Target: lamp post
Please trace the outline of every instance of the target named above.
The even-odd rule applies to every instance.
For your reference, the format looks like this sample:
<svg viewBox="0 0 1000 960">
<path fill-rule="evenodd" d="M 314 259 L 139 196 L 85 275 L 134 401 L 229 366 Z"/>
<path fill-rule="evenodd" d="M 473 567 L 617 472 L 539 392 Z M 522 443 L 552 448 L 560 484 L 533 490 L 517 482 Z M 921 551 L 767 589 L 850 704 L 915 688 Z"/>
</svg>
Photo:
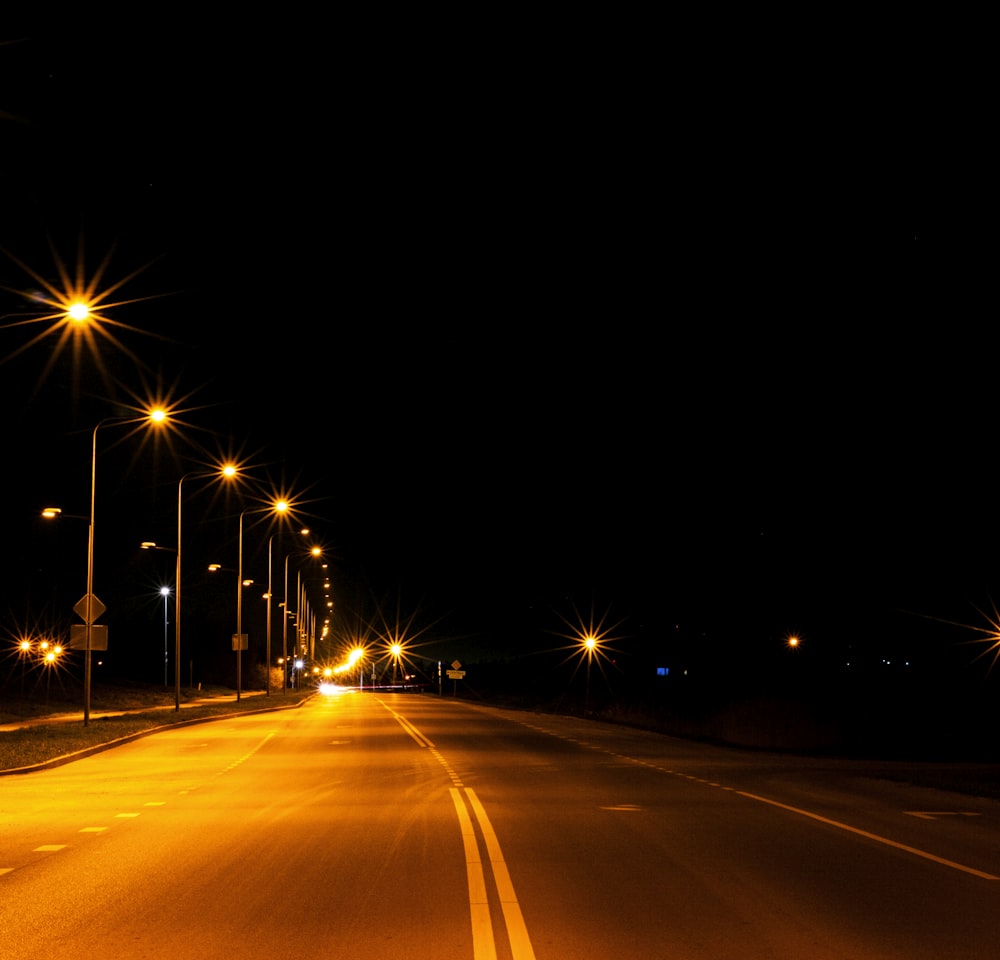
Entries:
<svg viewBox="0 0 1000 960">
<path fill-rule="evenodd" d="M 168 601 L 171 591 L 168 586 L 162 586 L 159 591 L 163 598 L 163 630 L 164 652 L 164 687 L 168 687 Z"/>
<path fill-rule="evenodd" d="M 238 703 L 241 698 L 241 690 L 242 640 L 242 595 L 243 585 L 242 562 L 243 521 L 245 510 L 239 516 L 238 553 L 237 594 L 236 658 L 237 670 L 237 688 L 236 699 Z"/>
<path fill-rule="evenodd" d="M 284 567 L 283 610 L 283 621 L 282 642 L 283 656 L 286 671 L 290 661 L 288 647 L 287 627 L 290 614 L 288 606 L 288 588 L 289 560 L 293 554 L 289 553 L 285 557 Z M 308 551 L 310 556 L 318 557 L 322 555 L 322 549 L 318 546 L 312 546 Z M 299 531 L 301 536 L 309 536 L 309 528 L 304 528 Z M 288 685 L 287 676 L 283 681 L 283 693 Z M 299 601 L 297 600 L 296 620 L 298 620 L 298 609 Z M 295 656 L 298 657 L 299 651 L 295 650 Z"/>
<path fill-rule="evenodd" d="M 598 638 L 589 633 L 581 640 L 583 651 L 586 657 L 586 680 L 584 710 L 585 718 L 589 712 L 589 700 L 590 682 L 591 664 L 598 645 Z"/>
<path fill-rule="evenodd" d="M 93 429 L 92 440 L 91 484 L 86 593 L 83 599 L 84 618 L 86 623 L 85 638 L 84 693 L 84 726 L 89 726 L 92 665 L 91 660 L 93 623 L 103 610 L 93 593 L 95 521 L 97 436 L 99 429 L 103 426 L 115 424 L 138 423 L 144 421 L 156 424 L 164 422 L 167 418 L 167 412 L 160 407 L 149 412 L 146 416 L 137 418 L 107 418 L 101 421 Z"/>
<path fill-rule="evenodd" d="M 227 480 L 235 478 L 238 474 L 238 469 L 233 463 L 225 463 L 216 471 L 200 472 L 185 474 L 179 478 L 177 494 L 177 540 L 175 584 L 175 711 L 179 711 L 180 703 L 181 625 L 182 520 L 183 488 L 184 481 L 189 478 L 218 476 Z"/>
<path fill-rule="evenodd" d="M 242 602 L 242 588 L 251 586 L 255 582 L 251 579 L 244 580 L 242 576 L 242 562 L 240 557 L 239 569 L 228 568 L 216 563 L 209 563 L 208 568 L 209 572 L 229 571 L 237 573 L 237 632 L 234 636 L 233 644 L 237 657 L 237 702 L 241 697 L 241 643 L 237 638 L 241 636 L 242 620 L 241 612 Z"/>
<path fill-rule="evenodd" d="M 270 690 L 271 672 L 270 668 L 271 658 L 272 604 L 272 548 L 274 536 L 272 533 L 268 541 L 268 573 L 267 600 L 266 651 L 266 682 L 265 695 L 270 697 Z M 276 514 L 285 515 L 290 510 L 290 505 L 287 499 L 282 498 L 275 501 L 272 508 Z"/>
<path fill-rule="evenodd" d="M 266 624 L 265 687 L 265 696 L 270 697 L 271 675 L 271 647 L 272 625 L 272 551 L 273 535 L 270 535 L 268 543 L 268 583 L 266 597 Z"/>
<path fill-rule="evenodd" d="M 398 642 L 393 642 L 388 649 L 391 656 L 393 665 L 393 686 L 395 687 L 397 683 L 397 672 L 400 660 L 403 650 L 402 644 Z"/>
</svg>

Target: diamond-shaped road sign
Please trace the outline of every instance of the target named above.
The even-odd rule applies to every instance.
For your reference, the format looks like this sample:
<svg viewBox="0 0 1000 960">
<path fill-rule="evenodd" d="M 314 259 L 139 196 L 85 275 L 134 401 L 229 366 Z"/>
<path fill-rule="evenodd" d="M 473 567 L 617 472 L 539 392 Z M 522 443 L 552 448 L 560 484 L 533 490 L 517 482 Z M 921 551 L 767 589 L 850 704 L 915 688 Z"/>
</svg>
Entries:
<svg viewBox="0 0 1000 960">
<path fill-rule="evenodd" d="M 73 610 L 81 619 L 92 624 L 107 610 L 105 606 L 94 594 L 85 595 L 74 605 Z M 88 621 L 88 607 L 89 606 L 90 618 Z M 88 598 L 90 602 L 88 605 Z"/>
</svg>

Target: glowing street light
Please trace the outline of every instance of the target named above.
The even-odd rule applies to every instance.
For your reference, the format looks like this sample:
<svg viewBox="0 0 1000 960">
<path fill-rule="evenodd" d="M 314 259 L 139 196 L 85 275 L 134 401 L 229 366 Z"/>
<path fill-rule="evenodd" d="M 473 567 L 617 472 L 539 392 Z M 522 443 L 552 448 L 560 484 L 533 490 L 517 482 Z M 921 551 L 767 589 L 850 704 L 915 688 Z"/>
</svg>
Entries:
<svg viewBox="0 0 1000 960">
<path fill-rule="evenodd" d="M 289 560 L 293 554 L 289 553 L 285 557 L 284 569 L 283 620 L 282 642 L 283 646 L 283 656 L 287 665 L 290 661 L 289 656 L 287 629 L 290 616 L 294 616 L 297 626 L 297 632 L 300 628 L 299 621 L 301 612 L 301 571 L 297 571 L 297 608 L 294 614 L 288 608 L 288 588 Z M 306 551 L 297 551 L 297 554 L 305 553 L 316 558 L 322 557 L 322 548 L 314 544 Z M 311 531 L 307 528 L 301 528 L 299 532 L 301 536 L 308 536 Z M 286 678 L 283 682 L 283 691 L 288 682 Z M 295 677 L 293 672 L 293 682 Z"/>
<path fill-rule="evenodd" d="M 588 633 L 581 638 L 581 647 L 583 654 L 586 658 L 586 677 L 584 711 L 584 716 L 589 715 L 589 700 L 590 684 L 591 664 L 599 646 L 599 638 L 592 633 Z"/>
<path fill-rule="evenodd" d="M 66 311 L 66 316 L 71 320 L 78 323 L 87 321 L 91 316 L 91 308 L 88 303 L 78 301 L 71 304 Z"/>
<path fill-rule="evenodd" d="M 403 645 L 398 642 L 394 642 L 389 645 L 388 649 L 393 663 L 393 686 L 397 681 L 397 672 L 400 660 L 403 653 Z"/>
<path fill-rule="evenodd" d="M 107 418 L 99 422 L 93 429 L 92 440 L 91 484 L 86 593 L 83 602 L 84 617 L 86 624 L 84 653 L 85 657 L 84 674 L 84 726 L 89 725 L 92 664 L 91 660 L 93 624 L 100 614 L 99 602 L 93 593 L 95 521 L 97 439 L 98 430 L 103 426 L 146 423 L 160 424 L 168 419 L 167 412 L 160 407 L 149 411 L 144 417 L 120 418 Z"/>
<path fill-rule="evenodd" d="M 271 678 L 272 597 L 273 593 L 272 582 L 272 547 L 274 537 L 273 533 L 268 539 L 268 582 L 266 598 L 267 602 L 266 621 L 266 679 L 265 696 L 270 696 Z M 273 502 L 272 507 L 273 512 L 280 517 L 286 516 L 291 508 L 288 498 L 280 497 Z M 282 691 L 284 694 L 284 681 Z"/>
<path fill-rule="evenodd" d="M 51 644 L 47 641 L 43 641 L 40 645 L 40 651 L 42 655 L 41 662 L 46 674 L 46 704 L 49 700 L 51 681 L 51 674 L 63 652 L 62 646 L 58 644 Z"/>
<path fill-rule="evenodd" d="M 172 593 L 168 586 L 162 586 L 159 591 L 163 599 L 163 629 L 164 651 L 164 687 L 168 687 L 168 664 L 169 660 L 168 651 L 168 599 Z"/>
<path fill-rule="evenodd" d="M 231 480 L 239 476 L 238 465 L 228 462 L 223 464 L 217 470 L 184 474 L 179 478 L 177 493 L 177 541 L 175 583 L 176 594 L 175 599 L 175 712 L 180 710 L 181 620 L 182 547 L 182 521 L 183 487 L 184 481 L 189 478 L 202 478 L 215 476 L 222 480 Z"/>
</svg>

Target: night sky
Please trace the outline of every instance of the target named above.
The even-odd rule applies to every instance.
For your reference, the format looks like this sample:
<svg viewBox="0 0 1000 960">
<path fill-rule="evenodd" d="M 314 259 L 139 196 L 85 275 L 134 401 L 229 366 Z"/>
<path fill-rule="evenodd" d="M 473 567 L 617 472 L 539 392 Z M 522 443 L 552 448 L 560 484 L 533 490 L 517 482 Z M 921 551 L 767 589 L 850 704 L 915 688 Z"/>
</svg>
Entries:
<svg viewBox="0 0 1000 960">
<path fill-rule="evenodd" d="M 343 24 L 328 34 L 279 22 L 214 37 L 165 24 L 137 29 L 131 43 L 95 25 L 0 38 L 0 165 L 5 189 L 0 231 L 0 313 L 24 317 L 35 282 L 16 261 L 54 281 L 54 253 L 73 266 L 81 236 L 89 274 L 113 248 L 105 280 L 131 277 L 116 296 L 122 350 L 103 349 L 107 378 L 88 355 L 52 357 L 54 337 L 16 353 L 38 328 L 0 329 L 0 395 L 6 415 L 3 485 L 8 513 L 1 615 L 16 620 L 37 586 L 38 509 L 57 499 L 68 512 L 87 512 L 90 429 L 134 395 L 172 390 L 190 427 L 174 451 L 113 444 L 98 468 L 115 480 L 99 507 L 107 539 L 172 541 L 177 478 L 208 452 L 240 451 L 263 482 L 300 490 L 311 525 L 333 549 L 338 604 L 360 612 L 380 603 L 430 626 L 428 656 L 481 656 L 523 651 L 591 608 L 619 626 L 620 646 L 657 657 L 749 658 L 793 632 L 840 655 L 974 658 L 973 634 L 939 621 L 981 624 L 1000 580 L 992 453 L 995 415 L 985 230 L 976 206 L 980 150 L 943 87 L 919 80 L 856 100 L 807 56 L 776 59 L 729 42 L 672 41 L 663 49 L 639 25 L 472 25 L 458 44 L 429 24 Z M 236 505 L 199 494 L 188 508 L 194 541 L 231 550 Z M 85 533 L 64 528 L 64 590 L 82 593 Z"/>
</svg>

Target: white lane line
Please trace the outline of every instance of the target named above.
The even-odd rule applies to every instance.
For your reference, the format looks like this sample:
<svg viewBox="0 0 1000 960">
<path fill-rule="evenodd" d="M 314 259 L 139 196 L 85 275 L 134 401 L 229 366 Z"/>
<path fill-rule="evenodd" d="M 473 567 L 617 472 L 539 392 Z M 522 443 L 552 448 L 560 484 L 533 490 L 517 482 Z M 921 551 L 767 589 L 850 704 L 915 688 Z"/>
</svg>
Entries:
<svg viewBox="0 0 1000 960">
<path fill-rule="evenodd" d="M 965 817 L 976 817 L 981 815 L 975 812 L 947 811 L 903 811 L 903 814 L 926 820 L 933 820 L 940 817 L 954 816 Z"/>
<path fill-rule="evenodd" d="M 820 815 L 753 794 L 700 778 L 669 769 L 662 771 L 681 778 L 711 786 L 784 809 L 789 811 L 903 851 L 953 869 L 987 880 L 1000 880 L 998 876 L 958 863 L 837 821 L 826 818 Z M 923 812 L 915 811 L 903 811 L 909 815 L 920 817 Z M 532 727 L 553 736 L 559 736 L 540 727 Z M 631 758 L 636 764 L 645 764 L 647 762 Z M 933 817 L 935 812 L 925 813 L 925 818 Z M 962 813 L 953 815 L 972 815 Z M 946 815 L 940 812 L 936 815 Z"/>
<path fill-rule="evenodd" d="M 3 875 L 8 873 L 13 872 L 14 868 L 0 868 L 0 875 Z"/>
<path fill-rule="evenodd" d="M 743 791 L 736 791 L 739 795 L 780 808 L 874 841 L 983 879 L 998 880 L 1000 877 L 942 858 L 930 853 L 825 817 L 811 812 Z"/>
<path fill-rule="evenodd" d="M 89 833 L 97 833 L 106 831 L 109 828 L 102 826 L 98 827 L 87 827 L 83 828 L 78 832 Z"/>
<path fill-rule="evenodd" d="M 68 845 L 62 844 L 47 844 L 36 848 L 31 852 L 58 852 L 65 848 Z"/>
<path fill-rule="evenodd" d="M 459 820 L 466 860 L 474 953 L 475 960 L 496 960 L 496 950 L 491 921 L 486 887 L 481 858 L 473 825 L 459 790 L 453 787 L 449 789 Z"/>
<path fill-rule="evenodd" d="M 509 938 L 513 960 L 535 960 L 535 956 L 514 889 L 496 836 L 485 810 L 472 788 L 466 788 L 466 792 L 483 834 L 500 900 Z"/>
</svg>

